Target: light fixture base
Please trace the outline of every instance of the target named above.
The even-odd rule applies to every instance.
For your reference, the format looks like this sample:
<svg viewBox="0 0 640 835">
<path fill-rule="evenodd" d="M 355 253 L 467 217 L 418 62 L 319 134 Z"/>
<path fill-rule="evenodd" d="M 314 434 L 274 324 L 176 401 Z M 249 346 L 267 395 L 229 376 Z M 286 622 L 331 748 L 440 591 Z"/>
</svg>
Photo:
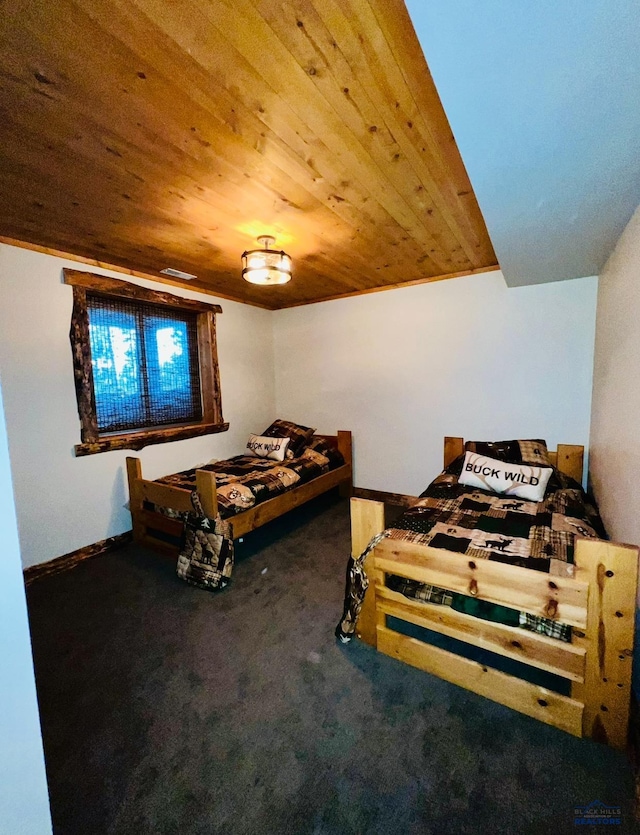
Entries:
<svg viewBox="0 0 640 835">
<path fill-rule="evenodd" d="M 275 243 L 275 237 L 268 235 L 262 235 L 257 238 L 257 241 L 261 244 L 263 249 L 270 249 Z"/>
</svg>

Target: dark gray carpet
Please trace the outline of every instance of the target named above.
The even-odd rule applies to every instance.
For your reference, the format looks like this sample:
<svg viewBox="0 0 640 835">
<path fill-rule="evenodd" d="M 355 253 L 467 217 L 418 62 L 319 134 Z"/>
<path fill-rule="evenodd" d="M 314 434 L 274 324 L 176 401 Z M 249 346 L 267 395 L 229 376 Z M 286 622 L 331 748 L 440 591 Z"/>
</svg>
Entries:
<svg viewBox="0 0 640 835">
<path fill-rule="evenodd" d="M 337 646 L 332 632 L 341 610 L 349 533 L 347 502 L 324 497 L 246 538 L 239 547 L 233 587 L 216 596 L 190 587 L 175 578 L 171 562 L 134 546 L 87 562 L 70 572 L 36 581 L 29 591 L 31 623 L 55 831 L 64 835 L 98 833 L 310 833 L 338 835 L 353 833 L 567 833 L 587 829 L 573 824 L 573 806 L 596 800 L 622 806 L 623 824 L 605 829 L 634 832 L 631 820 L 632 776 L 623 755 L 589 741 L 581 741 L 381 655 L 363 645 Z"/>
</svg>

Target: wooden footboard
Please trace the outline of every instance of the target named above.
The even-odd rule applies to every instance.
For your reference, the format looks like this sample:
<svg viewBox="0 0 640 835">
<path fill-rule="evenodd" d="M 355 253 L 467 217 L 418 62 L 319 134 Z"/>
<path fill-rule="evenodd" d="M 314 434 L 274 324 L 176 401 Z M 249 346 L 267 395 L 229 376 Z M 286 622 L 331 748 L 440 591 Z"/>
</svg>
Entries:
<svg viewBox="0 0 640 835">
<path fill-rule="evenodd" d="M 180 488 L 144 479 L 140 458 L 126 457 L 134 541 L 175 556 L 178 546 L 160 538 L 159 534 L 175 539 L 181 536 L 182 524 L 179 520 L 145 509 L 145 502 L 180 512 L 192 511 L 190 491 Z M 339 487 L 342 495 L 350 496 L 352 489 L 352 439 L 350 431 L 340 431 L 334 436 L 321 436 L 341 452 L 345 460 L 344 465 L 230 518 L 234 538 L 240 537 L 310 500 L 335 487 Z M 212 518 L 217 514 L 217 500 L 215 474 L 207 470 L 196 470 L 196 485 L 205 513 Z"/>
<path fill-rule="evenodd" d="M 177 552 L 177 547 L 155 536 L 153 532 L 160 532 L 175 538 L 181 535 L 183 525 L 180 521 L 146 509 L 143 505 L 147 502 L 179 512 L 188 512 L 193 510 L 190 491 L 144 479 L 140 459 L 135 457 L 126 457 L 129 492 L 129 499 L 134 541 L 171 554 Z M 207 516 L 214 518 L 217 514 L 217 500 L 215 476 L 212 472 L 204 470 L 196 470 L 196 488 L 200 496 L 203 509 Z"/>
<path fill-rule="evenodd" d="M 587 736 L 620 748 L 626 745 L 629 714 L 638 556 L 638 548 L 580 537 L 576 542 L 574 578 L 558 577 L 492 561 L 470 559 L 464 555 L 397 540 L 385 539 L 368 555 L 366 569 L 371 583 L 358 621 L 358 637 L 391 656 L 577 736 Z M 386 587 L 386 574 L 394 574 L 571 625 L 573 638 L 569 644 L 526 630 L 481 620 L 446 607 L 411 600 Z M 386 621 L 391 616 L 567 679 L 572 689 L 568 697 L 390 629 Z M 384 530 L 384 506 L 364 499 L 351 499 L 353 554 L 360 554 L 372 536 Z"/>
</svg>

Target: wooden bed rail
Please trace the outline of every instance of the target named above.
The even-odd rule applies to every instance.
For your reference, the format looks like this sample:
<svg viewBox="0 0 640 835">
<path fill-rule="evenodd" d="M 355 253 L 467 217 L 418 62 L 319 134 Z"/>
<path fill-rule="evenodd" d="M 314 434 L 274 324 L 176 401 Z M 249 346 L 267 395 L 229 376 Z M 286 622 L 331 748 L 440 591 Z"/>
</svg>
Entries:
<svg viewBox="0 0 640 835">
<path fill-rule="evenodd" d="M 586 631 L 573 630 L 573 644 L 586 650 L 586 668 L 584 685 L 572 685 L 572 696 L 584 702 L 585 708 L 583 720 L 584 735 L 623 749 L 627 741 L 631 688 L 638 567 L 638 550 L 635 546 L 577 537 L 575 551 L 576 578 L 589 583 L 587 626 Z"/>
<path fill-rule="evenodd" d="M 587 623 L 588 583 L 564 577 L 551 576 L 546 573 L 486 559 L 470 558 L 459 553 L 399 540 L 385 539 L 376 548 L 376 568 L 388 574 L 394 574 L 426 584 L 430 584 L 492 603 L 513 608 L 537 616 L 556 620 L 585 630 Z"/>
<path fill-rule="evenodd" d="M 464 555 L 400 540 L 384 539 L 366 558 L 365 569 L 370 583 L 357 624 L 357 636 L 386 654 L 573 734 L 590 737 L 621 749 L 627 741 L 638 559 L 637 547 L 578 537 L 575 550 L 575 578 L 563 578 L 488 560 L 471 559 Z M 478 619 L 447 607 L 412 600 L 386 587 L 386 574 L 398 575 L 572 625 L 572 643 L 567 643 L 519 628 Z M 571 696 L 566 696 L 395 631 L 387 626 L 388 615 L 562 677 L 570 682 Z M 384 504 L 356 498 L 351 500 L 352 554 L 358 557 L 373 536 L 385 530 Z"/>
<path fill-rule="evenodd" d="M 144 542 L 147 536 L 144 506 L 145 501 L 161 506 L 169 507 L 179 512 L 193 511 L 190 491 L 177 488 L 143 479 L 140 459 L 135 457 L 126 457 L 126 463 L 134 540 Z M 196 470 L 196 488 L 200 496 L 204 512 L 213 519 L 217 514 L 217 501 L 215 477 L 210 471 Z M 177 531 L 180 523 L 168 519 L 165 527 L 169 533 L 173 527 Z"/>
</svg>

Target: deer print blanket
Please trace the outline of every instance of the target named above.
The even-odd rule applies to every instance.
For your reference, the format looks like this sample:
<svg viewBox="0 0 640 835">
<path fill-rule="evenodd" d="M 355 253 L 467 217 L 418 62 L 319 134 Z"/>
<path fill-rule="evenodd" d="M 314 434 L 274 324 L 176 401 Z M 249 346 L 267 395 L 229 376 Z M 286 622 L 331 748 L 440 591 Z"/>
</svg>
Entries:
<svg viewBox="0 0 640 835">
<path fill-rule="evenodd" d="M 543 502 L 533 502 L 504 496 L 477 488 L 466 487 L 457 482 L 462 459 L 458 459 L 434 480 L 415 505 L 406 511 L 395 524 L 389 536 L 394 538 L 415 541 L 480 559 L 484 558 L 564 576 L 572 576 L 574 535 L 606 538 L 600 516 L 578 483 L 554 469 Z"/>
<path fill-rule="evenodd" d="M 424 492 L 417 503 L 405 512 L 386 533 L 387 537 L 423 544 L 456 552 L 477 559 L 488 559 L 562 576 L 573 576 L 574 535 L 607 538 L 599 515 L 578 483 L 554 468 L 543 502 L 530 502 L 458 484 L 463 456 L 452 463 Z M 444 605 L 489 620 L 519 626 L 564 640 L 570 640 L 570 627 L 544 618 L 536 617 L 432 586 L 397 577 L 390 577 L 387 582 L 391 588 L 412 598 Z"/>
</svg>

